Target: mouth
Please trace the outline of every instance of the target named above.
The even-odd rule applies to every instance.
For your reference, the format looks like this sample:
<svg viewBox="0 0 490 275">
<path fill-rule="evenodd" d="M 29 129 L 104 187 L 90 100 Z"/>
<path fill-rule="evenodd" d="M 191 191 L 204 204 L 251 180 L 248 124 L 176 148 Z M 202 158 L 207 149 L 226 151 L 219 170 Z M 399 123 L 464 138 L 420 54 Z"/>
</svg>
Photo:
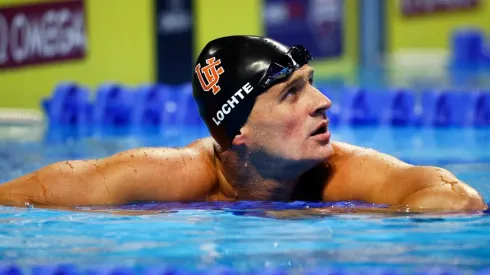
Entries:
<svg viewBox="0 0 490 275">
<path fill-rule="evenodd" d="M 328 121 L 324 121 L 326 122 L 322 122 L 310 135 L 311 136 L 315 136 L 328 133 Z"/>
<path fill-rule="evenodd" d="M 310 135 L 311 138 L 321 143 L 322 144 L 326 144 L 330 142 L 331 133 L 329 132 L 328 127 L 329 122 L 328 121 L 324 121 L 320 124 L 318 126 Z"/>
</svg>

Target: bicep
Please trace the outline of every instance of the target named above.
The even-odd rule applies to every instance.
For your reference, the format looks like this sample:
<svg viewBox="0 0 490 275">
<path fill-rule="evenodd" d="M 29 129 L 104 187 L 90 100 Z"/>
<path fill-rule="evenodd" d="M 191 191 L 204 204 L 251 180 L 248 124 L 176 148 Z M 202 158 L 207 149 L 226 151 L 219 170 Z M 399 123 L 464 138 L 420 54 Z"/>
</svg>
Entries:
<svg viewBox="0 0 490 275">
<path fill-rule="evenodd" d="M 449 171 L 438 167 L 414 167 L 405 177 L 408 181 L 412 181 L 417 178 L 420 178 L 419 189 L 415 192 L 408 194 L 402 200 L 400 204 L 416 208 L 454 210 L 479 210 L 486 209 L 487 207 L 481 195 L 473 188 L 459 179 Z"/>
<path fill-rule="evenodd" d="M 483 207 L 481 196 L 471 187 L 458 179 L 447 170 L 438 167 L 426 166 L 416 166 L 408 164 L 392 156 L 369 149 L 354 147 L 343 163 L 339 173 L 344 185 L 344 191 L 353 200 L 360 200 L 379 204 L 400 205 L 407 205 L 411 207 L 442 208 L 460 209 L 464 207 L 476 208 Z"/>
<path fill-rule="evenodd" d="M 164 148 L 146 148 L 130 150 L 107 158 L 95 160 L 77 160 L 54 163 L 27 175 L 10 181 L 1 185 L 0 192 L 0 204 L 21 205 L 26 202 L 45 205 L 85 205 L 120 204 L 141 200 L 177 201 L 196 200 L 204 198 L 216 182 L 216 174 L 210 156 L 210 150 L 202 146 L 190 146 L 182 149 Z"/>
</svg>

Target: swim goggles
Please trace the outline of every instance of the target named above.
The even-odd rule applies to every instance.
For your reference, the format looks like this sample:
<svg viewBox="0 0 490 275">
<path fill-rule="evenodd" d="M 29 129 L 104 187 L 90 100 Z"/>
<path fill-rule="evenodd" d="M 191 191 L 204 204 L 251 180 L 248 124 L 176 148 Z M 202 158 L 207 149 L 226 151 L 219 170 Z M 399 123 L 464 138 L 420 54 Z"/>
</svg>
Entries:
<svg viewBox="0 0 490 275">
<path fill-rule="evenodd" d="M 304 47 L 300 45 L 296 45 L 291 47 L 289 51 L 283 56 L 277 60 L 274 61 L 273 60 L 266 73 L 259 82 L 259 86 L 263 87 L 265 90 L 276 84 L 281 81 L 287 78 L 297 69 L 308 63 L 313 59 L 311 56 L 309 51 Z"/>
</svg>

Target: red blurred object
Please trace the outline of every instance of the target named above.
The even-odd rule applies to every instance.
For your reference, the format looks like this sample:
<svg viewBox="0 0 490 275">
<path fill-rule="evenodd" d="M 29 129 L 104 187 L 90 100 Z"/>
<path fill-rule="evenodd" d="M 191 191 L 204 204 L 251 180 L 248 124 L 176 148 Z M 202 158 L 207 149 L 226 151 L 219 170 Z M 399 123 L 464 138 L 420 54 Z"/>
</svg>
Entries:
<svg viewBox="0 0 490 275">
<path fill-rule="evenodd" d="M 401 0 L 401 4 L 402 11 L 405 16 L 416 16 L 420 15 L 437 13 L 453 11 L 464 10 L 472 9 L 478 7 L 480 2 L 479 0 Z"/>
<path fill-rule="evenodd" d="M 50 63 L 59 61 L 83 59 L 86 55 L 87 45 L 85 10 L 85 5 L 84 0 L 71 0 L 66 1 L 19 5 L 8 7 L 0 8 L 0 69 L 19 67 L 36 64 Z"/>
<path fill-rule="evenodd" d="M 305 16 L 305 6 L 303 2 L 299 1 L 300 2 L 291 2 L 287 3 L 287 6 L 289 11 L 289 15 L 291 19 L 302 18 L 306 17 Z"/>
</svg>

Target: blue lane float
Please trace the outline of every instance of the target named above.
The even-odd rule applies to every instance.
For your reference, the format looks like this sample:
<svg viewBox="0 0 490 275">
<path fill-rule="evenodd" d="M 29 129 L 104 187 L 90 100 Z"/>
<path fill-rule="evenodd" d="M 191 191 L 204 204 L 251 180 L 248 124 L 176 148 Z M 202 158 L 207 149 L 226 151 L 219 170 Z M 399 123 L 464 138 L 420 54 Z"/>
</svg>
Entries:
<svg viewBox="0 0 490 275">
<path fill-rule="evenodd" d="M 38 265 L 33 267 L 25 268 L 19 267 L 14 264 L 8 264 L 0 268 L 0 275 L 100 275 L 193 275 L 197 274 L 210 275 L 253 275 L 257 274 L 266 275 L 298 275 L 302 274 L 309 275 L 345 275 L 350 274 L 354 275 L 373 274 L 385 275 L 390 274 L 394 275 L 399 274 L 436 275 L 448 275 L 465 274 L 486 275 L 490 275 L 490 270 L 483 269 L 472 272 L 455 268 L 450 268 L 428 267 L 425 269 L 417 268 L 408 272 L 404 269 L 374 267 L 350 269 L 333 267 L 299 270 L 289 270 L 274 268 L 249 271 L 237 271 L 230 268 L 219 266 L 210 266 L 205 269 L 197 270 L 189 270 L 183 267 L 160 266 L 140 267 L 106 266 L 97 268 L 93 267 L 84 268 L 71 265 L 62 264 L 58 265 Z"/>
<path fill-rule="evenodd" d="M 143 85 L 137 88 L 134 100 L 133 110 L 131 118 L 131 126 L 135 132 L 144 131 L 142 132 L 154 131 L 158 130 L 163 124 L 163 113 L 166 100 L 165 98 L 166 88 L 162 85 Z"/>
<path fill-rule="evenodd" d="M 168 126 L 197 125 L 201 124 L 202 122 L 198 112 L 197 106 L 194 101 L 192 91 L 192 86 L 188 84 L 177 86 L 170 86 L 166 85 L 163 91 L 164 95 L 164 104 L 160 107 L 164 109 L 162 113 L 163 119 L 163 127 Z"/>
<path fill-rule="evenodd" d="M 324 202 L 296 201 L 290 202 L 268 201 L 237 201 L 235 202 L 219 201 L 213 202 L 190 202 L 186 203 L 182 202 L 154 202 L 131 204 L 116 206 L 102 206 L 76 207 L 80 210 L 113 211 L 123 210 L 144 211 L 169 211 L 192 210 L 207 210 L 240 211 L 268 211 L 272 210 L 276 211 L 285 210 L 298 210 L 320 208 L 352 209 L 367 208 L 384 208 L 388 205 L 375 204 L 358 201 Z"/>
<path fill-rule="evenodd" d="M 104 83 L 97 88 L 93 111 L 93 116 L 94 130 L 98 133 L 102 133 L 116 131 L 122 129 L 127 130 L 130 123 L 134 105 L 134 98 L 136 94 L 131 88 L 115 83 Z"/>
<path fill-rule="evenodd" d="M 390 94 L 392 97 L 390 101 L 389 108 L 389 113 L 387 117 L 388 123 L 394 126 L 408 126 L 413 124 L 415 120 L 415 99 L 414 95 L 409 91 L 404 89 L 400 89 L 395 92 Z"/>
<path fill-rule="evenodd" d="M 371 93 L 364 89 L 359 89 L 349 93 L 344 93 L 343 100 L 347 101 L 342 105 L 350 110 L 350 115 L 347 120 L 347 123 L 353 125 L 375 125 L 379 123 L 380 116 L 379 107 L 384 105 L 375 101 L 382 98 L 377 96 L 375 97 L 371 96 Z"/>
<path fill-rule="evenodd" d="M 51 97 L 42 100 L 41 104 L 48 122 L 49 131 L 46 132 L 45 141 L 58 143 L 56 142 L 64 141 L 71 138 L 78 138 L 92 135 L 92 126 L 93 103 L 90 99 L 90 90 L 87 88 L 72 82 L 63 82 L 56 86 Z"/>
<path fill-rule="evenodd" d="M 192 126 L 204 126 L 193 98 L 191 83 L 177 86 L 158 84 L 153 84 L 130 87 L 114 83 L 104 83 L 91 92 L 86 88 L 73 83 L 62 83 L 55 88 L 51 97 L 44 99 L 41 103 L 51 128 L 68 127 L 83 129 L 93 129 L 95 133 L 104 133 L 116 129 L 131 129 L 135 132 L 150 128 L 159 132 L 177 127 Z M 332 107 L 327 111 L 332 125 L 367 126 L 410 126 L 433 127 L 483 127 L 490 126 L 490 90 L 434 90 L 416 91 L 408 89 L 396 88 L 383 91 L 360 88 L 340 88 L 335 90 L 319 87 L 320 91 L 333 101 Z"/>
<path fill-rule="evenodd" d="M 476 100 L 475 101 L 474 125 L 477 126 L 486 126 L 490 125 L 490 90 L 488 91 L 482 92 L 482 93 L 478 95 Z"/>
<path fill-rule="evenodd" d="M 422 112 L 420 118 L 420 125 L 425 126 L 447 127 L 452 126 L 456 126 L 458 117 L 459 116 L 457 107 L 459 99 L 457 93 L 453 91 L 425 91 L 422 95 Z"/>
<path fill-rule="evenodd" d="M 455 106 L 459 109 L 460 114 L 458 126 L 467 127 L 471 127 L 475 125 L 476 114 L 478 110 L 478 99 L 482 93 L 473 91 L 473 92 L 464 93 L 460 93 L 459 103 L 458 101 L 459 106 Z M 490 121 L 483 122 L 481 126 L 485 126 L 490 125 Z M 483 110 L 490 110 L 490 106 L 482 109 Z"/>
<path fill-rule="evenodd" d="M 90 94 L 88 89 L 71 82 L 64 83 L 61 83 L 55 88 L 51 97 L 42 100 L 42 106 L 51 126 L 55 127 L 60 126 L 72 126 L 72 127 L 89 124 L 91 123 L 92 104 L 90 101 Z"/>
</svg>

